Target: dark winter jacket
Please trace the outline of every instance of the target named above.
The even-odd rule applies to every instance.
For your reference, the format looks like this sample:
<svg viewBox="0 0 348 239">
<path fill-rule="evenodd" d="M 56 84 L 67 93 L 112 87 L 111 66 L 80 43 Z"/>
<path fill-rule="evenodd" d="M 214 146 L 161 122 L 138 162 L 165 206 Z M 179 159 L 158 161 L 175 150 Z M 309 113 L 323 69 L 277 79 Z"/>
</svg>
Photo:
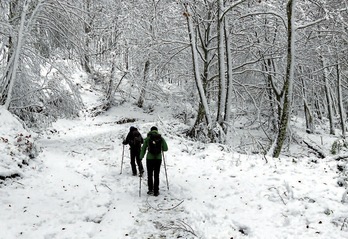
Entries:
<svg viewBox="0 0 348 239">
<path fill-rule="evenodd" d="M 137 129 L 138 128 L 136 128 L 132 126 L 130 129 L 129 133 L 127 134 L 126 138 L 123 142 L 124 146 L 125 145 L 129 144 L 131 150 L 134 149 L 138 149 L 140 150 L 141 145 L 144 141 L 141 135 Z M 140 140 L 140 144 L 136 145 L 134 145 L 134 138 L 137 136 L 139 136 L 141 141 Z"/>
<path fill-rule="evenodd" d="M 156 134 L 158 134 L 158 131 L 156 130 L 151 130 L 147 135 L 142 146 L 140 154 L 140 158 L 143 159 L 148 148 L 149 142 L 151 135 Z M 161 160 L 162 158 L 162 153 L 157 154 L 155 155 L 149 152 L 147 152 L 146 160 L 147 159 L 151 160 L 154 159 Z M 166 151 L 168 150 L 168 146 L 166 142 L 162 136 L 162 151 Z"/>
</svg>

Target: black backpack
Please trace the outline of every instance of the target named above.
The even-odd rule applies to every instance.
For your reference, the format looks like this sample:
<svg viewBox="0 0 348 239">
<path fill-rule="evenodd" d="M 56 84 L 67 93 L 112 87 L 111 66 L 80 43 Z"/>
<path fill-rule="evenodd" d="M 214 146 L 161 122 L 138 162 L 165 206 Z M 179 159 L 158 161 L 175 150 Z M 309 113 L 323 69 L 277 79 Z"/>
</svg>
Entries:
<svg viewBox="0 0 348 239">
<path fill-rule="evenodd" d="M 138 130 L 134 130 L 132 133 L 132 139 L 130 141 L 130 145 L 133 146 L 140 147 L 143 142 L 143 139 L 141 135 Z"/>
<path fill-rule="evenodd" d="M 162 138 L 160 134 L 151 134 L 149 140 L 148 147 L 148 151 L 152 154 L 160 154 L 162 150 Z"/>
</svg>

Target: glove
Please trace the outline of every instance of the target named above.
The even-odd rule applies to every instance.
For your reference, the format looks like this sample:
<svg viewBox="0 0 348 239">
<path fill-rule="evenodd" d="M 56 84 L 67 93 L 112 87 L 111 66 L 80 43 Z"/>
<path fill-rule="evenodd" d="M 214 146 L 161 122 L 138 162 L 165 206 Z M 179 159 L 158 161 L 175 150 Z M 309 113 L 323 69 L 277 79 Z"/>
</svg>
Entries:
<svg viewBox="0 0 348 239">
<path fill-rule="evenodd" d="M 125 140 L 121 143 L 124 145 L 126 145 L 127 144 Z"/>
</svg>

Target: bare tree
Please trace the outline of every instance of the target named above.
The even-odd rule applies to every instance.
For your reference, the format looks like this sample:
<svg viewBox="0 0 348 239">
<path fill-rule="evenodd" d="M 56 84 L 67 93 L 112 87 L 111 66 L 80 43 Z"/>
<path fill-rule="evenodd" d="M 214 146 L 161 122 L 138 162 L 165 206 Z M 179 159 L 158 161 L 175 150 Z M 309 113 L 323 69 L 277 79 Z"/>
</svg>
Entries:
<svg viewBox="0 0 348 239">
<path fill-rule="evenodd" d="M 190 42 L 192 54 L 192 60 L 194 72 L 195 80 L 201 101 L 204 108 L 205 116 L 207 122 L 208 128 L 208 129 L 212 127 L 213 122 L 211 117 L 209 108 L 207 100 L 202 81 L 201 76 L 198 56 L 196 42 L 195 31 L 193 26 L 192 15 L 190 8 L 187 3 L 183 6 L 185 7 L 185 11 L 184 15 L 186 16 L 187 22 L 188 31 Z"/>
<path fill-rule="evenodd" d="M 279 129 L 276 140 L 276 144 L 273 153 L 273 157 L 279 157 L 287 134 L 291 111 L 292 107 L 293 87 L 294 75 L 295 53 L 295 44 L 294 46 L 295 39 L 294 22 L 295 22 L 294 18 L 295 0 L 289 0 L 287 4 L 287 32 L 288 36 L 287 47 L 287 61 L 285 79 L 284 86 L 284 100 L 282 106 L 282 114 L 280 120 Z"/>
<path fill-rule="evenodd" d="M 12 23 L 12 29 L 18 29 L 15 34 L 9 35 L 12 43 L 3 49 L 9 60 L 6 63 L 5 70 L 1 76 L 0 93 L 1 91 L 1 101 L 9 110 L 25 120 L 31 125 L 46 121 L 50 121 L 59 115 L 71 116 L 76 115 L 81 105 L 81 101 L 73 84 L 67 79 L 62 71 L 57 71 L 55 82 L 43 75 L 40 67 L 46 64 L 48 69 L 53 67 L 53 62 L 47 58 L 49 52 L 54 50 L 53 47 L 43 52 L 40 39 L 40 34 L 44 34 L 58 30 L 55 26 L 60 23 L 53 22 L 49 13 L 56 2 L 46 1 L 17 1 L 3 7 L 9 8 L 11 18 L 7 21 Z M 52 40 L 51 37 L 46 39 Z M 62 30 L 61 34 L 65 33 Z"/>
</svg>

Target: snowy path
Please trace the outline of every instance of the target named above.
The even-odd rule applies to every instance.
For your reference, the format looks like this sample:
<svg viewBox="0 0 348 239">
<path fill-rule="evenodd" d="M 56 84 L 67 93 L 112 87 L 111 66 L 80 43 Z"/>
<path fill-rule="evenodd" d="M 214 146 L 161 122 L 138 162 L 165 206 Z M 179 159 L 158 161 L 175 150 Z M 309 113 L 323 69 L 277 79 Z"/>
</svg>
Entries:
<svg viewBox="0 0 348 239">
<path fill-rule="evenodd" d="M 5 209 L 12 212 L 7 214 L 15 216 L 3 220 L 9 221 L 8 225 L 16 228 L 13 235 L 3 235 L 3 238 L 16 238 L 21 235 L 25 238 L 90 238 L 99 233 L 105 228 L 100 222 L 107 223 L 107 218 L 113 211 L 117 211 L 118 217 L 129 216 L 135 208 L 127 208 L 131 198 L 126 196 L 129 190 L 129 183 L 120 180 L 119 172 L 114 163 L 110 152 L 114 150 L 111 139 L 111 132 L 104 132 L 96 133 L 94 128 L 81 130 L 81 126 L 66 132 L 61 131 L 50 136 L 50 139 L 42 140 L 39 143 L 43 150 L 38 159 L 43 161 L 42 168 L 38 168 L 34 173 L 20 181 L 20 184 L 14 183 L 8 187 L 10 188 L 9 202 L 15 202 L 15 204 L 9 204 Z M 112 187 L 122 187 L 125 194 L 114 195 Z M 122 224 L 123 220 L 118 220 L 118 228 L 130 226 Z M 27 222 L 21 225 L 20 221 Z M 85 134 L 82 132 L 90 132 Z"/>
<path fill-rule="evenodd" d="M 152 231 L 156 231 L 155 226 L 161 227 L 160 222 L 151 222 L 152 213 L 158 213 L 157 208 L 168 209 L 180 203 L 180 199 L 168 198 L 171 193 L 155 198 L 147 198 L 146 191 L 147 191 L 146 178 L 142 182 L 141 198 L 139 195 L 139 178 L 130 175 L 129 156 L 128 147 L 125 146 L 123 171 L 120 175 L 120 171 L 122 150 L 121 139 L 128 130 L 129 126 L 112 125 L 89 122 L 69 122 L 38 142 L 42 150 L 37 160 L 39 166 L 30 175 L 19 182 L 14 182 L 7 186 L 7 191 L 0 189 L 0 194 L 6 198 L 5 215 L 11 215 L 10 217 L 0 216 L 1 220 L 7 222 L 1 230 L 4 234 L 0 234 L 0 238 L 101 238 L 123 238 L 129 236 L 129 238 L 141 238 L 145 228 L 151 238 L 157 238 L 158 234 L 151 237 Z M 165 178 L 161 177 L 161 189 L 166 190 Z M 11 195 L 5 192 L 11 190 Z"/>
<path fill-rule="evenodd" d="M 133 239 L 186 238 L 218 239 L 223 238 L 265 238 L 269 239 L 290 238 L 348 238 L 344 220 L 348 214 L 347 206 L 340 202 L 344 188 L 337 187 L 335 177 L 334 162 L 310 163 L 310 160 L 294 161 L 270 161 L 267 165 L 262 157 L 234 154 L 222 150 L 216 145 L 207 145 L 190 142 L 176 136 L 165 134 L 169 149 L 166 158 L 170 191 L 167 187 L 163 167 L 161 172 L 160 197 L 147 197 L 146 178 L 142 182 L 141 198 L 139 195 L 139 178 L 131 175 L 127 148 L 126 147 L 122 175 L 120 171 L 122 150 L 122 138 L 128 131 L 130 124 L 119 125 L 111 122 L 77 121 L 61 121 L 54 126 L 56 130 L 45 136 L 38 142 L 42 150 L 35 167 L 23 179 L 11 181 L 4 187 L 0 188 L 0 198 L 3 208 L 0 214 L 0 239 L 30 238 L 41 239 L 129 238 Z M 146 129 L 151 127 L 151 123 L 140 123 L 144 137 Z"/>
</svg>

